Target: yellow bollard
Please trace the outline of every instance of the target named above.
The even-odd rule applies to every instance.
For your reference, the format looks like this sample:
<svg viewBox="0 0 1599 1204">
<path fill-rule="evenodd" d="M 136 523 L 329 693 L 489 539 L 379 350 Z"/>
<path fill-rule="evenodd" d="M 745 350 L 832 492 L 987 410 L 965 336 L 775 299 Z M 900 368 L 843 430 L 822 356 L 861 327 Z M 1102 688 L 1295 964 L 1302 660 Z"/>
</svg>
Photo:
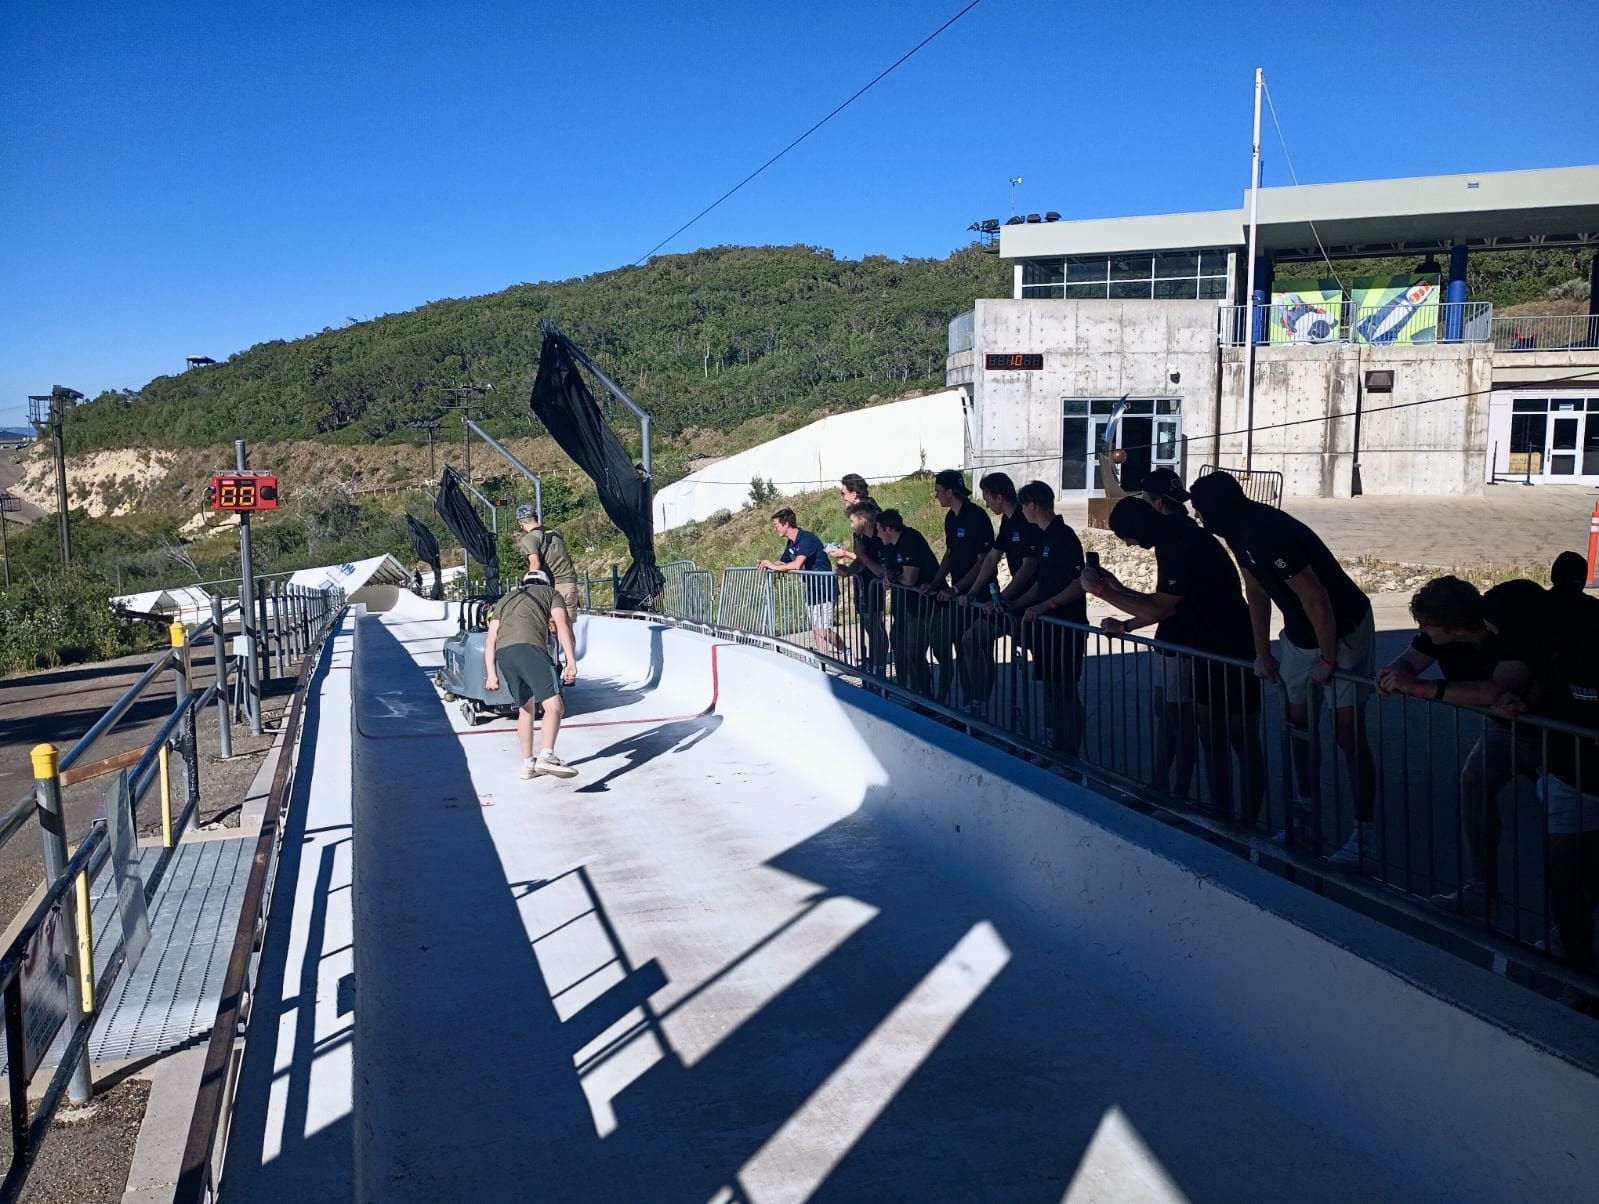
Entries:
<svg viewBox="0 0 1599 1204">
<path fill-rule="evenodd" d="M 59 757 L 58 748 L 51 743 L 42 743 L 32 747 L 31 756 L 35 780 L 44 780 L 57 777 Z"/>
<path fill-rule="evenodd" d="M 87 871 L 81 871 L 76 879 L 79 955 L 78 959 L 81 981 L 81 992 L 84 1012 L 91 1013 L 95 1010 L 95 982 L 90 891 L 90 884 Z"/>
<path fill-rule="evenodd" d="M 173 845 L 173 822 L 170 771 L 170 744 L 163 744 L 159 751 L 159 762 L 163 840 L 163 848 L 170 849 Z"/>
<path fill-rule="evenodd" d="M 187 642 L 187 633 L 185 625 L 181 621 L 174 620 L 169 627 L 169 635 L 171 647 L 176 649 L 185 647 Z"/>
</svg>

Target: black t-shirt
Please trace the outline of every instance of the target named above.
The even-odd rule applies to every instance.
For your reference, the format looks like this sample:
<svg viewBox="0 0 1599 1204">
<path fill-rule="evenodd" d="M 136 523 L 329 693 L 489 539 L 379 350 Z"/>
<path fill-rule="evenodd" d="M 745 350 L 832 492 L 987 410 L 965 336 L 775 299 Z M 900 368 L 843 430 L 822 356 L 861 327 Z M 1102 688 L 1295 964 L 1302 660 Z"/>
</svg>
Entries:
<svg viewBox="0 0 1599 1204">
<path fill-rule="evenodd" d="M 1050 525 L 1039 533 L 1039 566 L 1036 581 L 1040 602 L 1056 595 L 1080 576 L 1084 565 L 1083 549 L 1075 530 L 1067 524 L 1061 516 L 1055 515 Z M 1086 597 L 1080 594 L 1077 599 L 1053 611 L 1056 617 L 1082 623 L 1087 623 Z"/>
<path fill-rule="evenodd" d="M 1590 629 L 1551 658 L 1544 679 L 1540 684 L 1535 712 L 1567 723 L 1599 731 L 1599 630 Z M 1546 769 L 1556 777 L 1585 794 L 1599 794 L 1599 739 L 1551 731 L 1546 734 Z"/>
<path fill-rule="evenodd" d="M 1023 562 L 1030 557 L 1037 556 L 1041 532 L 1039 528 L 1025 519 L 1019 507 L 1011 516 L 1002 517 L 994 543 L 1002 552 L 1010 574 L 1014 578 L 1019 571 Z"/>
<path fill-rule="evenodd" d="M 1218 540 L 1192 522 L 1173 519 L 1164 527 L 1155 547 L 1157 562 L 1156 592 L 1179 597 L 1176 613 L 1161 623 L 1156 634 L 1158 639 L 1217 654 L 1246 659 L 1253 659 L 1253 638 L 1247 606 L 1234 564 Z"/>
<path fill-rule="evenodd" d="M 1348 576 L 1322 540 L 1307 525 L 1281 511 L 1261 503 L 1248 503 L 1235 529 L 1225 537 L 1240 566 L 1257 581 L 1284 615 L 1284 634 L 1288 641 L 1301 648 L 1316 648 L 1315 632 L 1298 598 L 1288 581 L 1309 566 L 1329 595 L 1338 639 L 1351 634 L 1371 612 L 1369 600 Z"/>
<path fill-rule="evenodd" d="M 951 586 L 958 584 L 984 556 L 994 543 L 994 533 L 992 523 L 987 513 L 974 503 L 967 501 L 962 504 L 958 516 L 954 510 L 947 511 L 944 521 L 945 546 L 949 554 L 949 582 Z"/>
<path fill-rule="evenodd" d="M 1445 680 L 1457 682 L 1490 680 L 1498 663 L 1518 660 L 1536 672 L 1542 669 L 1550 636 L 1551 609 L 1547 591 L 1536 583 L 1524 579 L 1502 583 L 1483 594 L 1484 616 L 1492 628 L 1479 643 L 1461 642 L 1439 645 L 1419 631 L 1410 644 L 1415 651 L 1436 661 Z"/>
<path fill-rule="evenodd" d="M 902 572 L 906 567 L 917 568 L 916 586 L 924 586 L 933 584 L 938 565 L 938 561 L 925 537 L 917 530 L 907 527 L 900 534 L 895 545 L 884 547 L 885 563 L 891 581 L 898 583 L 902 580 Z"/>
</svg>

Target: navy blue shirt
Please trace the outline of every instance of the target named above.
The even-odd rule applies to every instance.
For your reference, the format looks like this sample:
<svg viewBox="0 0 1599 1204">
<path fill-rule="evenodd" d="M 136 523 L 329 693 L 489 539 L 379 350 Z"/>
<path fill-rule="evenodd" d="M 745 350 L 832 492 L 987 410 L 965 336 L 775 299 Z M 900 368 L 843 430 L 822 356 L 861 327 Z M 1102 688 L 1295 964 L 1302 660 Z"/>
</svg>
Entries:
<svg viewBox="0 0 1599 1204">
<path fill-rule="evenodd" d="M 788 541 L 780 558 L 781 563 L 791 563 L 801 556 L 805 558 L 802 573 L 821 572 L 832 574 L 832 564 L 820 539 L 814 533 L 801 529 L 794 538 Z M 830 576 L 826 578 L 805 576 L 807 603 L 812 605 L 833 600 L 836 595 L 836 580 Z"/>
</svg>

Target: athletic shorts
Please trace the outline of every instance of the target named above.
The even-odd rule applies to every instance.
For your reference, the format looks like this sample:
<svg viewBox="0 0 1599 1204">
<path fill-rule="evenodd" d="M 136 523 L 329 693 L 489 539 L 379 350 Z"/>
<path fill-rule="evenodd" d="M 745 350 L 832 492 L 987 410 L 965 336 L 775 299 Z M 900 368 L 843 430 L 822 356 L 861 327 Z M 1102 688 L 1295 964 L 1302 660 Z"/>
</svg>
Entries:
<svg viewBox="0 0 1599 1204">
<path fill-rule="evenodd" d="M 1181 655 L 1156 652 L 1157 664 L 1154 685 L 1162 690 L 1166 704 L 1175 704 L 1191 701 L 1193 694 L 1193 663 L 1191 658 Z"/>
<path fill-rule="evenodd" d="M 1371 681 L 1375 673 L 1375 634 L 1373 617 L 1369 610 L 1362 622 L 1350 633 L 1338 641 L 1336 660 L 1338 669 L 1365 680 L 1359 682 L 1337 679 L 1328 685 L 1335 708 L 1353 707 L 1370 695 L 1373 689 Z M 1300 648 L 1285 637 L 1280 639 L 1279 669 L 1283 690 L 1291 705 L 1304 705 L 1308 702 L 1311 670 L 1321 657 L 1318 648 Z"/>
<path fill-rule="evenodd" d="M 1599 794 L 1579 790 L 1552 774 L 1544 773 L 1537 780 L 1538 797 L 1545 803 L 1547 815 L 1547 830 L 1550 835 L 1569 835 L 1599 833 Z"/>
<path fill-rule="evenodd" d="M 830 629 L 834 623 L 834 603 L 830 601 L 810 603 L 807 608 L 813 628 L 822 629 Z"/>
<path fill-rule="evenodd" d="M 530 701 L 543 702 L 561 693 L 560 682 L 552 659 L 546 649 L 527 644 L 512 644 L 497 647 L 496 652 L 496 664 L 505 687 L 519 706 L 526 706 Z"/>
<path fill-rule="evenodd" d="M 567 582 L 562 581 L 554 583 L 554 588 L 565 603 L 570 617 L 575 616 L 579 608 L 579 589 L 576 581 Z"/>
</svg>

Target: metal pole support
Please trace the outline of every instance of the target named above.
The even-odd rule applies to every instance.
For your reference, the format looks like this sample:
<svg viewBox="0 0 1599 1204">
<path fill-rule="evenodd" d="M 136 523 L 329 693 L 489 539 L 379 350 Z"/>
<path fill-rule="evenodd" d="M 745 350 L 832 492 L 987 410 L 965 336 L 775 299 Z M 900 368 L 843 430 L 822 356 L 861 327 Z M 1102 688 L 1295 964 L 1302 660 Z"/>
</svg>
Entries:
<svg viewBox="0 0 1599 1204">
<path fill-rule="evenodd" d="M 262 735 L 260 708 L 260 686 L 257 641 L 259 632 L 252 628 L 255 621 L 255 587 L 250 515 L 246 513 L 240 515 L 240 571 L 241 633 L 244 638 L 247 691 L 246 704 L 251 734 Z M 236 466 L 240 472 L 248 468 L 245 440 L 235 440 Z"/>
<path fill-rule="evenodd" d="M 32 749 L 32 762 L 35 779 L 35 793 L 41 828 L 45 879 L 47 885 L 60 877 L 68 860 L 59 768 L 59 752 L 54 744 L 42 743 Z M 80 984 L 80 973 L 76 891 L 63 897 L 61 902 L 67 963 L 68 1031 L 73 1031 L 86 1015 Z M 87 1045 L 71 1073 L 68 1088 L 70 1101 L 79 1104 L 87 1102 L 93 1096 Z"/>
<path fill-rule="evenodd" d="M 214 671 L 217 690 L 216 702 L 219 730 L 219 753 L 225 759 L 232 757 L 231 731 L 229 709 L 229 686 L 227 674 L 228 661 L 224 631 L 223 607 L 220 597 L 213 596 L 211 600 L 213 639 Z"/>
</svg>

